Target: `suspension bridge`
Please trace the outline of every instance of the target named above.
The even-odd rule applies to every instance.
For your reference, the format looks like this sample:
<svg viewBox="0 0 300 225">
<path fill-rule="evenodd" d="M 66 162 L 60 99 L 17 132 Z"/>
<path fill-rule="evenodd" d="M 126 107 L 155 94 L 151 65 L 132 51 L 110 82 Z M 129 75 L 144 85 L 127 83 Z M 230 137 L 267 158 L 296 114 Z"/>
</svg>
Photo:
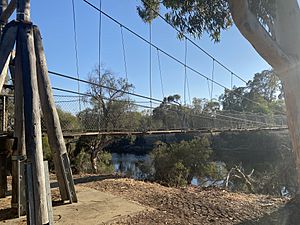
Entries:
<svg viewBox="0 0 300 225">
<path fill-rule="evenodd" d="M 74 39 L 74 46 L 76 71 L 76 75 L 49 70 L 49 75 L 51 79 L 60 79 L 60 84 L 66 84 L 73 83 L 77 88 L 69 89 L 64 86 L 53 86 L 54 95 L 56 106 L 64 112 L 68 113 L 78 120 L 77 126 L 73 126 L 69 121 L 61 119 L 61 125 L 65 136 L 90 135 L 137 135 L 197 132 L 208 133 L 232 131 L 238 132 L 248 130 L 248 131 L 263 130 L 278 130 L 287 129 L 287 117 L 281 112 L 270 114 L 234 111 L 228 111 L 220 109 L 213 110 L 208 112 L 192 110 L 191 101 L 191 97 L 188 72 L 192 72 L 202 82 L 207 83 L 208 97 L 213 102 L 214 89 L 217 87 L 229 92 L 234 91 L 234 78 L 245 84 L 247 83 L 246 79 L 232 71 L 231 69 L 200 46 L 192 39 L 186 35 L 182 34 L 184 46 L 184 55 L 183 60 L 178 56 L 171 53 L 156 44 L 152 40 L 152 25 L 149 23 L 149 36 L 147 38 L 133 29 L 125 25 L 121 22 L 102 9 L 101 0 L 99 6 L 97 6 L 87 0 L 82 1 L 90 8 L 99 14 L 98 39 L 98 79 L 93 81 L 81 78 L 79 71 L 79 59 L 77 22 L 75 2 L 72 0 L 72 12 Z M 144 43 L 149 49 L 149 71 L 144 72 L 149 75 L 149 95 L 142 94 L 101 83 L 101 62 L 102 36 L 105 31 L 102 26 L 102 21 L 104 17 L 112 24 L 119 26 L 120 31 L 121 53 L 123 61 L 124 73 L 124 80 L 128 83 L 129 77 L 126 47 L 126 41 L 124 37 L 125 32 Z M 115 102 L 125 102 L 129 100 L 132 110 L 123 112 L 128 118 L 132 117 L 134 112 L 138 112 L 144 115 L 152 116 L 157 106 L 164 113 L 181 122 L 181 124 L 157 124 L 154 127 L 150 125 L 137 126 L 133 128 L 129 125 L 125 125 L 118 127 L 107 128 L 102 126 L 103 122 L 103 111 L 101 111 L 99 106 L 97 111 L 89 112 L 89 119 L 84 119 L 83 113 L 96 106 L 90 103 L 96 101 L 99 105 L 108 101 Z M 183 91 L 178 89 L 177 93 L 183 92 L 183 99 L 181 104 L 170 102 L 166 105 L 163 99 L 167 97 L 164 87 L 161 57 L 166 57 L 173 63 L 183 67 Z M 212 62 L 211 74 L 206 74 L 188 64 L 188 55 L 189 45 L 204 54 Z M 153 52 L 155 52 L 157 60 L 159 83 L 162 99 L 154 98 L 153 89 Z M 216 76 L 225 74 L 216 74 L 216 66 L 220 67 L 229 74 L 230 83 L 229 87 L 222 83 L 216 80 Z M 89 92 L 93 89 L 97 88 L 103 92 L 109 92 L 122 93 L 126 98 L 109 98 L 103 94 L 102 96 L 95 96 Z M 3 131 L 8 130 L 13 130 L 13 113 L 8 112 L 4 116 L 8 117 L 3 120 Z M 2 108 L 13 109 L 13 96 L 6 95 L 6 100 L 2 99 Z M 159 16 L 161 20 L 172 28 L 176 32 L 181 33 L 178 29 L 172 25 L 158 12 L 153 9 L 150 9 Z M 258 105 L 262 104 L 239 94 L 235 94 L 251 104 Z M 167 108 L 165 105 L 172 106 Z"/>
<path fill-rule="evenodd" d="M 148 38 L 102 8 L 102 0 L 98 7 L 89 0 L 80 1 L 99 16 L 98 33 L 98 65 L 93 75 L 86 79 L 80 74 L 80 53 L 78 45 L 78 36 L 81 32 L 78 28 L 75 0 L 71 0 L 72 24 L 74 43 L 75 75 L 59 71 L 48 70 L 41 35 L 39 28 L 30 22 L 30 0 L 11 0 L 7 6 L 7 0 L 2 0 L 0 16 L 4 29 L 0 28 L 1 41 L 0 46 L 0 65 L 1 71 L 0 90 L 4 89 L 0 102 L 2 128 L 0 137 L 7 145 L 0 156 L 4 166 L 10 153 L 12 157 L 12 207 L 17 208 L 18 216 L 24 214 L 26 206 L 28 224 L 53 224 L 48 163 L 43 161 L 42 130 L 48 137 L 48 142 L 53 153 L 53 161 L 62 200 L 72 203 L 78 201 L 74 185 L 71 166 L 64 138 L 79 136 L 106 136 L 151 135 L 193 133 L 208 133 L 258 131 L 279 131 L 287 129 L 287 116 L 279 110 L 275 110 L 271 113 L 256 113 L 247 111 L 223 110 L 222 103 L 215 101 L 216 88 L 231 94 L 235 89 L 235 79 L 244 84 L 248 84 L 247 80 L 236 73 L 199 45 L 191 38 L 183 34 L 159 13 L 148 4 L 149 9 L 182 38 L 184 46 L 184 56 L 179 56 L 153 41 L 153 23 L 148 24 Z M 102 57 L 102 37 L 105 31 L 102 26 L 102 18 L 119 27 L 122 61 L 125 75 L 121 78 L 116 78 L 110 73 L 101 69 Z M 134 92 L 135 83 L 131 84 L 130 64 L 128 60 L 128 49 L 125 34 L 142 42 L 149 52 L 148 70 L 143 71 L 142 76 L 147 78 L 148 91 Z M 167 72 L 162 70 L 164 62 L 162 58 L 182 69 L 183 82 L 179 82 L 183 90 L 167 91 L 164 76 Z M 208 95 L 205 106 L 192 104 L 191 84 L 190 73 L 207 87 Z M 188 53 L 192 50 L 200 51 L 211 63 L 211 67 L 203 64 L 205 68 L 212 68 L 210 72 L 205 72 L 189 63 Z M 7 184 L 5 166 L 1 171 L 1 196 L 6 197 Z M 261 106 L 262 103 L 235 92 L 236 96 L 253 105 Z M 227 82 L 222 82 L 217 78 L 226 74 L 217 72 L 218 67 L 228 73 Z M 16 8 L 17 20 L 6 23 Z M 12 83 L 8 85 L 4 85 L 8 71 L 10 72 Z M 157 97 L 154 86 L 160 86 L 161 97 Z M 157 71 L 153 70 L 155 51 Z M 200 100 L 204 98 L 199 93 L 194 96 Z M 158 83 L 154 82 L 154 75 L 159 78 Z M 184 93 L 181 101 L 178 93 Z M 59 78 L 60 82 L 52 82 Z"/>
</svg>

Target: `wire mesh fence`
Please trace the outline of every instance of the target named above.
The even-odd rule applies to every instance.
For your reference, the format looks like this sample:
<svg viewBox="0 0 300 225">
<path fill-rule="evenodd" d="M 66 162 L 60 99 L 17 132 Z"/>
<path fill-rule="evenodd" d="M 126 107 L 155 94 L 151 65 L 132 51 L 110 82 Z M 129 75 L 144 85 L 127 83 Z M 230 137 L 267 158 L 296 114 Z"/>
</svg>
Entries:
<svg viewBox="0 0 300 225">
<path fill-rule="evenodd" d="M 287 125 L 287 120 L 285 115 L 258 114 L 250 113 L 221 111 L 223 110 L 211 112 L 196 112 L 190 107 L 167 105 L 160 104 L 151 108 L 146 105 L 137 105 L 135 101 L 119 100 L 115 106 L 112 102 L 110 110 L 107 115 L 101 107 L 97 105 L 90 99 L 82 97 L 79 102 L 79 96 L 61 96 L 55 96 L 55 100 L 60 118 L 62 129 L 66 131 L 138 131 L 161 130 L 198 130 L 207 129 L 211 130 L 216 129 L 240 129 L 257 128 L 282 127 Z M 128 104 L 125 108 L 121 103 Z M 82 104 L 80 108 L 78 104 Z"/>
</svg>

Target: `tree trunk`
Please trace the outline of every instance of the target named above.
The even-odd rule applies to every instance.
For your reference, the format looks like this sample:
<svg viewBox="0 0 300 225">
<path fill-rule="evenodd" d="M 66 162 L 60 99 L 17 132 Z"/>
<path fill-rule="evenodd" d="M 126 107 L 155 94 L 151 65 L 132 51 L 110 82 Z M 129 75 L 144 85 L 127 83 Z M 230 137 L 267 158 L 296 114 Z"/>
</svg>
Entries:
<svg viewBox="0 0 300 225">
<path fill-rule="evenodd" d="M 92 173 L 95 174 L 97 173 L 97 153 L 98 151 L 94 149 L 93 151 L 92 149 L 91 158 L 91 163 Z"/>
<path fill-rule="evenodd" d="M 300 184 L 300 96 L 300 61 L 300 28 L 299 24 L 300 20 L 300 15 L 297 0 L 276 0 L 277 7 L 276 19 L 274 22 L 275 31 L 273 38 L 267 33 L 254 15 L 250 11 L 247 0 L 229 0 L 230 7 L 233 19 L 236 25 L 242 34 L 253 46 L 257 51 L 275 70 L 283 83 L 288 120 L 289 130 L 293 146 L 298 174 L 298 184 Z M 300 190 L 300 185 L 298 188 L 298 195 Z"/>
<path fill-rule="evenodd" d="M 278 74 L 283 83 L 283 87 L 285 96 L 285 101 L 287 110 L 288 124 L 294 152 L 296 157 L 295 156 L 297 170 L 298 180 L 298 185 L 300 185 L 300 98 L 299 99 L 300 93 L 300 68 L 299 64 L 300 48 L 300 26 L 299 28 L 300 16 L 299 9 L 297 1 L 293 0 L 281 1 L 283 0 L 277 0 L 277 14 L 275 30 L 276 34 L 276 40 L 283 50 L 285 54 L 290 55 L 298 59 L 296 64 L 292 66 L 284 72 L 279 71 Z M 298 195 L 300 190 L 300 186 L 298 188 Z"/>
</svg>

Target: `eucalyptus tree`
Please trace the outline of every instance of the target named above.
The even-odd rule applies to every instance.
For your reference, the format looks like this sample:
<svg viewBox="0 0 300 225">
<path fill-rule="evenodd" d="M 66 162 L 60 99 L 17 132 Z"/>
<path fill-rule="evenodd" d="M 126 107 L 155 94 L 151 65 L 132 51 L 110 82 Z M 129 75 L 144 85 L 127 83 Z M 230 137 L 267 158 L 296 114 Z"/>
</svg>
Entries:
<svg viewBox="0 0 300 225">
<path fill-rule="evenodd" d="M 242 35 L 246 38 L 259 54 L 263 58 L 271 65 L 282 82 L 285 95 L 285 100 L 287 111 L 289 128 L 294 150 L 298 172 L 298 182 L 300 182 L 300 100 L 300 66 L 299 62 L 300 56 L 300 17 L 298 0 L 188 0 L 184 1 L 178 0 L 142 0 L 142 5 L 138 6 L 138 11 L 140 15 L 146 22 L 150 22 L 158 16 L 157 12 L 164 7 L 165 17 L 169 22 L 181 31 L 180 36 L 185 33 L 190 34 L 195 37 L 201 37 L 203 33 L 207 33 L 213 41 L 220 41 L 221 35 L 221 31 L 229 29 L 234 23 Z"/>
</svg>

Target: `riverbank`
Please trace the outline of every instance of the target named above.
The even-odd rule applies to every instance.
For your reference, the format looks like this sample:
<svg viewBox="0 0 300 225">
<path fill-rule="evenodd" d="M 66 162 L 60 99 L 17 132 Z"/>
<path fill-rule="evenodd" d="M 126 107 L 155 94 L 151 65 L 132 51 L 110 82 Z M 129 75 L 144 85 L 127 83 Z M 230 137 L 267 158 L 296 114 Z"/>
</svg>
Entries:
<svg viewBox="0 0 300 225">
<path fill-rule="evenodd" d="M 81 211 L 80 207 L 74 211 L 78 216 L 70 215 L 70 219 L 76 218 L 78 223 L 81 218 L 93 218 L 96 210 L 99 215 L 113 215 L 104 221 L 94 224 L 141 224 L 145 225 L 150 224 L 198 224 L 205 225 L 214 224 L 227 225 L 236 224 L 240 225 L 259 224 L 269 225 L 273 224 L 280 225 L 287 224 L 291 225 L 291 223 L 255 223 L 259 219 L 264 220 L 270 218 L 284 208 L 289 199 L 285 198 L 275 198 L 270 196 L 236 193 L 232 193 L 225 190 L 217 189 L 205 189 L 191 186 L 186 188 L 172 188 L 163 186 L 156 183 L 145 182 L 122 178 L 114 178 L 110 176 L 76 176 L 75 180 L 77 192 L 86 191 L 85 195 L 90 193 L 93 196 L 91 202 L 87 201 L 88 198 L 78 199 L 81 203 L 70 205 L 64 205 L 65 209 L 63 211 L 69 210 L 73 207 L 78 207 L 84 202 L 84 209 L 94 209 Z M 132 213 L 127 212 L 125 213 L 119 212 L 111 213 L 113 208 L 107 207 L 110 202 L 107 196 L 110 196 L 114 201 L 114 205 L 128 204 L 137 209 Z M 0 212 L 7 212 L 9 205 L 9 201 L 1 201 Z M 52 189 L 52 195 L 54 202 L 58 197 L 58 188 Z M 63 224 L 61 220 L 61 215 L 54 215 L 56 223 Z M 54 206 L 54 213 L 59 212 L 56 208 L 62 206 Z M 106 199 L 102 201 L 100 196 L 105 196 Z M 6 220 L 5 224 L 9 224 L 9 220 Z M 278 218 L 283 218 L 280 214 Z"/>
<path fill-rule="evenodd" d="M 225 190 L 217 189 L 204 189 L 192 186 L 185 188 L 172 188 L 163 186 L 156 183 L 145 182 L 121 178 L 123 179 L 108 179 L 101 181 L 93 182 L 84 184 L 85 186 L 121 197 L 130 201 L 135 202 L 152 210 L 143 211 L 136 214 L 120 218 L 109 223 L 110 224 L 141 224 L 145 225 L 149 224 L 202 224 L 200 225 L 217 224 L 227 225 L 236 224 L 252 224 L 252 222 L 278 211 L 279 208 L 283 207 L 288 200 L 287 198 L 275 198 L 270 196 L 236 193 L 232 193 Z"/>
</svg>

